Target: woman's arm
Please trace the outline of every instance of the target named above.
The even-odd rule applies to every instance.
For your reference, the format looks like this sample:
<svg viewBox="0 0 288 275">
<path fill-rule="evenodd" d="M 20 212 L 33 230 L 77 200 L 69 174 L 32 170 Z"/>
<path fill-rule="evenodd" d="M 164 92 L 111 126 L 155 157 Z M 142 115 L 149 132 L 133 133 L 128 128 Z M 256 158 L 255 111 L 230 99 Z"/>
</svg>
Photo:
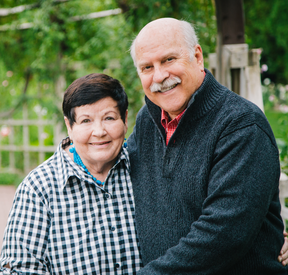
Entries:
<svg viewBox="0 0 288 275">
<path fill-rule="evenodd" d="M 284 231 L 283 233 L 284 237 L 284 243 L 280 252 L 280 255 L 278 257 L 278 261 L 283 263 L 281 264 L 284 266 L 286 266 L 288 262 L 288 237 L 287 239 L 288 233 Z"/>
</svg>

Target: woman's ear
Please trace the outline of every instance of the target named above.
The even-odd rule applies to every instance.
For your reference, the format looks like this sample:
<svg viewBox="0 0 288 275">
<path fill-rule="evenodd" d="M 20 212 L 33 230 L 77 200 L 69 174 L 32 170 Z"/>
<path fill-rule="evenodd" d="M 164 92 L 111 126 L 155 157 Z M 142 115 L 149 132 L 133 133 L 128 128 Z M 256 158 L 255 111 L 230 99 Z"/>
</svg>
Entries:
<svg viewBox="0 0 288 275">
<path fill-rule="evenodd" d="M 65 116 L 64 115 L 64 119 L 68 134 L 68 136 L 69 136 L 71 140 L 73 140 L 72 133 L 72 129 L 69 122 L 68 118 Z"/>
</svg>

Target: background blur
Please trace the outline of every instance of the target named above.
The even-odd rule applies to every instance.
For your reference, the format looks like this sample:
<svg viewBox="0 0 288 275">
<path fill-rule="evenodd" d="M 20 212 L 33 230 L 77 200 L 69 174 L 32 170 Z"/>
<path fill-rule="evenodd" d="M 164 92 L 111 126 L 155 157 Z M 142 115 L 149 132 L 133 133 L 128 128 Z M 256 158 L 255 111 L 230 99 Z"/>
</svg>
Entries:
<svg viewBox="0 0 288 275">
<path fill-rule="evenodd" d="M 57 132 L 57 137 L 65 136 L 65 131 L 61 106 L 63 93 L 73 80 L 90 73 L 105 73 L 120 80 L 129 97 L 129 126 L 128 137 L 134 126 L 136 114 L 143 104 L 144 94 L 129 53 L 129 49 L 131 42 L 140 29 L 150 21 L 162 17 L 172 17 L 186 20 L 194 24 L 204 53 L 206 67 L 208 67 L 208 54 L 215 52 L 217 32 L 216 26 L 215 5 L 214 0 L 153 0 L 46 0 L 1 0 L 0 9 L 0 155 L 0 184 L 19 184 L 26 172 L 36 167 L 38 163 L 51 156 L 58 142 L 55 138 Z M 243 0 L 245 19 L 245 40 L 250 49 L 255 48 L 261 49 L 261 78 L 265 113 L 273 129 L 279 148 L 282 170 L 288 173 L 288 65 L 288 52 L 287 48 L 288 26 L 287 14 L 288 10 L 287 0 L 266 1 L 256 0 Z"/>
</svg>

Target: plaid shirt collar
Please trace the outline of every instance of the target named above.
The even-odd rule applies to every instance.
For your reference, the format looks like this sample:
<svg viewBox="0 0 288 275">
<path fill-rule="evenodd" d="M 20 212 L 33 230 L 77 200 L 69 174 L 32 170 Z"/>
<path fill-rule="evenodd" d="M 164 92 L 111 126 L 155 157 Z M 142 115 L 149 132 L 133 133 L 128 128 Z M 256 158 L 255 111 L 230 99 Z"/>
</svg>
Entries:
<svg viewBox="0 0 288 275">
<path fill-rule="evenodd" d="M 165 130 L 166 134 L 166 145 L 168 145 L 168 143 L 171 137 L 175 131 L 180 121 L 186 110 L 186 109 L 184 110 L 172 120 L 170 122 L 170 118 L 167 112 L 162 109 L 161 114 L 161 123 Z"/>
</svg>

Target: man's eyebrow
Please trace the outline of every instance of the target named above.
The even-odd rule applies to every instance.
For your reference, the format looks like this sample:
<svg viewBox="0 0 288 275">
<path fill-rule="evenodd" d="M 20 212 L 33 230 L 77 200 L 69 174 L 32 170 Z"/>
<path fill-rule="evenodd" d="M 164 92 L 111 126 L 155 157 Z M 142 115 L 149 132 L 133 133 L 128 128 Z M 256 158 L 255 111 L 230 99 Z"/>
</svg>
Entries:
<svg viewBox="0 0 288 275">
<path fill-rule="evenodd" d="M 172 51 L 174 52 L 170 52 L 162 56 L 162 58 L 160 55 L 160 60 L 164 60 L 172 56 L 175 57 L 173 56 L 177 57 L 175 56 L 179 55 L 179 52 Z M 144 67 L 151 64 L 150 62 L 142 61 L 144 62 L 139 62 L 138 65 L 140 67 Z"/>
<path fill-rule="evenodd" d="M 172 56 L 176 56 L 179 55 L 179 52 L 171 51 L 173 52 L 170 52 L 166 54 L 161 58 L 164 59 L 165 59 Z"/>
<path fill-rule="evenodd" d="M 138 65 L 138 67 L 144 67 L 150 64 L 149 62 L 139 62 Z"/>
</svg>

